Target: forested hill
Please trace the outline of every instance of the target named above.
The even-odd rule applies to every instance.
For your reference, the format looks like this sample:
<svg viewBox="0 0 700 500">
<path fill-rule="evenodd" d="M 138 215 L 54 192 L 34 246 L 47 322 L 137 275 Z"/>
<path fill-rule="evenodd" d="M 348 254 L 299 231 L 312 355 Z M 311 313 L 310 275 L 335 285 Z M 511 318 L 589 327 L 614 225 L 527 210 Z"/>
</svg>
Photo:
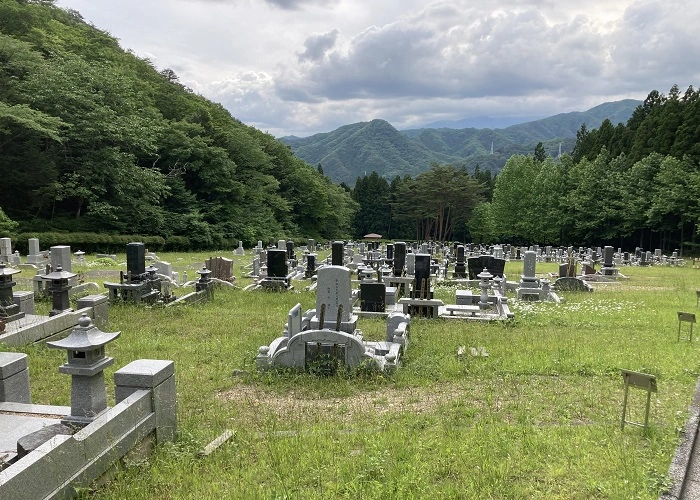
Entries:
<svg viewBox="0 0 700 500">
<path fill-rule="evenodd" d="M 240 239 L 248 243 L 282 237 L 340 238 L 349 232 L 354 204 L 347 193 L 310 165 L 294 156 L 287 146 L 272 137 L 233 118 L 228 111 L 185 88 L 171 70 L 157 71 L 151 63 L 122 50 L 114 37 L 85 23 L 78 12 L 62 10 L 46 0 L 26 1 L 0 0 L 0 208 L 19 225 L 19 231 L 60 230 L 155 235 L 168 239 L 188 237 L 194 247 L 212 247 Z"/>
<path fill-rule="evenodd" d="M 335 181 L 353 185 L 357 178 L 375 171 L 381 176 L 390 179 L 398 175 L 414 175 L 427 170 L 432 162 L 466 165 L 471 172 L 478 164 L 481 169 L 497 173 L 502 169 L 509 157 L 515 154 L 532 154 L 537 144 L 542 141 L 546 153 L 554 157 L 558 155 L 560 142 L 564 153 L 571 153 L 577 133 L 583 123 L 590 129 L 600 126 L 606 119 L 614 124 L 626 122 L 641 102 L 629 99 L 600 105 L 583 112 L 565 113 L 542 119 L 501 129 L 468 129 L 429 128 L 399 131 L 386 121 L 378 120 L 347 125 L 328 133 L 318 134 L 305 138 L 285 137 L 280 139 L 289 145 L 296 155 L 312 164 L 321 164 L 324 172 Z"/>
</svg>

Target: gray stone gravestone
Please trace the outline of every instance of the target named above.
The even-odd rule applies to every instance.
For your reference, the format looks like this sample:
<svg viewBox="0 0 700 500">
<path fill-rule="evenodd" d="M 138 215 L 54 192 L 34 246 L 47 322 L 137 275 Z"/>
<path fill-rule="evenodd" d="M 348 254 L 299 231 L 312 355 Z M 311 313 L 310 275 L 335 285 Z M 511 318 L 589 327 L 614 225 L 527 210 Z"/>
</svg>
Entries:
<svg viewBox="0 0 700 500">
<path fill-rule="evenodd" d="M 516 291 L 518 300 L 535 298 L 537 300 L 541 299 L 540 287 L 540 283 L 536 276 L 536 270 L 537 256 L 535 251 L 527 251 L 524 256 L 523 265 L 523 273 L 518 287 Z"/>
<path fill-rule="evenodd" d="M 0 261 L 7 264 L 11 264 L 12 252 L 12 247 L 11 238 L 0 238 Z"/>
<path fill-rule="evenodd" d="M 51 254 L 51 263 L 52 269 L 56 269 L 60 266 L 64 271 L 68 272 L 72 272 L 71 251 L 70 246 L 61 245 L 59 246 L 53 246 L 50 248 Z"/>
<path fill-rule="evenodd" d="M 409 253 L 407 254 L 406 255 L 406 271 L 407 275 L 413 276 L 415 273 L 415 253 Z"/>
<path fill-rule="evenodd" d="M 317 329 L 321 327 L 320 318 L 323 310 L 323 328 L 335 329 L 349 333 L 353 333 L 357 325 L 357 316 L 352 314 L 352 297 L 351 270 L 343 266 L 335 266 L 331 265 L 320 268 L 317 273 L 316 304 L 316 316 L 311 322 L 312 328 Z M 338 323 L 339 311 L 342 305 L 339 325 Z"/>
</svg>

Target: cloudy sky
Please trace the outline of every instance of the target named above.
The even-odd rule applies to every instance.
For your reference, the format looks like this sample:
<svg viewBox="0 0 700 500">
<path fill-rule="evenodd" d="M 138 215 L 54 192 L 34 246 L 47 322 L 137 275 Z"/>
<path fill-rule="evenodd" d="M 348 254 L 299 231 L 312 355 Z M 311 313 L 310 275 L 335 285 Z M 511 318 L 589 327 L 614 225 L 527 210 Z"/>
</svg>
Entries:
<svg viewBox="0 0 700 500">
<path fill-rule="evenodd" d="M 700 86 L 700 47 L 696 33 L 700 12 L 698 0 L 435 0 L 59 0 L 57 5 L 79 11 L 85 20 L 119 38 L 122 47 L 152 61 L 158 69 L 170 68 L 193 90 L 224 105 L 239 120 L 275 135 L 308 135 L 332 130 L 342 125 L 381 117 L 399 128 L 414 128 L 438 120 L 456 120 L 471 117 L 543 117 L 562 112 L 584 110 L 603 102 L 627 98 L 643 99 L 653 89 L 666 93 L 674 83 L 684 91 L 688 85 Z"/>
</svg>

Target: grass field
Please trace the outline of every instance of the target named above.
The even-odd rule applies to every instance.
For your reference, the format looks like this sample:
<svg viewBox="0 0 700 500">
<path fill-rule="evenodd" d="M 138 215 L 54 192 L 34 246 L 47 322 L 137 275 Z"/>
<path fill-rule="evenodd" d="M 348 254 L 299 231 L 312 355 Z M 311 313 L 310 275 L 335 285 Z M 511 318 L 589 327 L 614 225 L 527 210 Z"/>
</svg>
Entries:
<svg viewBox="0 0 700 500">
<path fill-rule="evenodd" d="M 700 269 L 659 267 L 621 269 L 630 279 L 618 284 L 598 285 L 593 293 L 563 293 L 563 304 L 510 302 L 516 317 L 513 322 L 483 323 L 415 319 L 411 325 L 411 342 L 401 367 L 393 377 L 370 372 L 342 373 L 327 378 L 295 373 L 256 373 L 254 361 L 257 349 L 281 334 L 288 310 L 299 301 L 304 309 L 314 308 L 314 293 L 301 291 L 306 281 L 286 293 L 250 292 L 228 288 L 217 289 L 212 303 L 168 309 L 110 306 L 110 331 L 121 330 L 123 335 L 106 349 L 117 360 L 106 376 L 138 357 L 175 360 L 178 398 L 179 440 L 159 447 L 147 461 L 131 463 L 100 488 L 82 491 L 85 497 L 104 499 L 255 498 L 620 498 L 656 498 L 667 481 L 666 475 L 700 370 L 698 340 L 677 342 L 677 311 L 694 312 Z M 57 372 L 66 354 L 40 345 L 20 349 L 29 355 L 33 403 L 69 405 L 70 378 Z M 659 391 L 653 397 L 648 431 L 630 426 L 620 430 L 622 391 L 621 368 L 657 375 Z M 166 254 L 159 256 L 192 277 L 208 254 Z M 197 452 L 228 428 L 235 435 L 210 456 L 201 459 Z M 361 319 L 359 325 L 368 339 L 380 339 L 384 333 L 384 321 Z M 632 390 L 629 401 L 633 419 L 642 420 L 646 393 Z M 84 266 L 87 280 L 100 282 L 118 267 Z M 458 346 L 486 348 L 488 358 L 456 357 Z M 454 286 L 437 286 L 437 297 L 454 304 Z M 510 280 L 518 280 L 523 264 L 514 262 L 505 267 Z M 247 284 L 239 265 L 252 259 L 234 257 L 239 286 Z M 555 272 L 556 264 L 538 264 L 537 273 Z M 19 282 L 28 288 L 28 271 L 23 271 Z"/>
</svg>

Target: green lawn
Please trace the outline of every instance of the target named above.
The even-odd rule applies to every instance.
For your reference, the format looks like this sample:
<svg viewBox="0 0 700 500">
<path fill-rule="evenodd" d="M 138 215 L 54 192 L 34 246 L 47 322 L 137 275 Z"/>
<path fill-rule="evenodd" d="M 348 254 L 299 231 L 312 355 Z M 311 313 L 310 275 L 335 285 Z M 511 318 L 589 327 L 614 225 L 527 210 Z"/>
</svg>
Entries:
<svg viewBox="0 0 700 500">
<path fill-rule="evenodd" d="M 564 293 L 564 303 L 510 303 L 517 319 L 506 324 L 414 319 L 403 366 L 391 377 L 370 373 L 342 373 L 330 378 L 291 373 L 255 373 L 256 349 L 281 334 L 288 310 L 299 301 L 305 310 L 314 306 L 314 293 L 301 291 L 304 281 L 287 293 L 244 292 L 240 289 L 218 289 L 211 304 L 166 309 L 111 306 L 109 331 L 120 330 L 123 335 L 106 349 L 117 360 L 107 375 L 137 358 L 173 359 L 177 367 L 179 439 L 158 448 L 148 461 L 130 464 L 103 487 L 83 493 L 90 498 L 482 498 L 658 498 L 700 371 L 697 338 L 677 343 L 676 311 L 694 311 L 700 270 L 687 268 L 622 268 L 630 279 L 619 284 L 598 285 L 592 294 Z M 21 349 L 29 354 L 33 403 L 69 405 L 69 378 L 57 372 L 65 354 L 40 345 Z M 652 397 L 650 428 L 645 432 L 631 425 L 620 431 L 622 395 L 621 367 L 657 375 L 659 392 Z M 190 276 L 210 254 L 166 254 L 159 256 Z M 199 458 L 198 451 L 228 428 L 235 436 L 207 458 Z M 631 390 L 632 419 L 642 420 L 646 393 Z M 359 320 L 367 339 L 384 335 L 384 321 Z M 489 358 L 456 357 L 458 346 L 486 348 Z M 519 280 L 523 263 L 507 263 L 509 280 Z M 437 296 L 454 303 L 454 287 L 438 287 Z M 251 254 L 235 259 L 239 285 L 248 284 L 237 264 L 251 261 Z M 538 264 L 537 273 L 555 272 L 556 264 Z M 76 268 L 90 273 L 99 267 Z"/>
</svg>

